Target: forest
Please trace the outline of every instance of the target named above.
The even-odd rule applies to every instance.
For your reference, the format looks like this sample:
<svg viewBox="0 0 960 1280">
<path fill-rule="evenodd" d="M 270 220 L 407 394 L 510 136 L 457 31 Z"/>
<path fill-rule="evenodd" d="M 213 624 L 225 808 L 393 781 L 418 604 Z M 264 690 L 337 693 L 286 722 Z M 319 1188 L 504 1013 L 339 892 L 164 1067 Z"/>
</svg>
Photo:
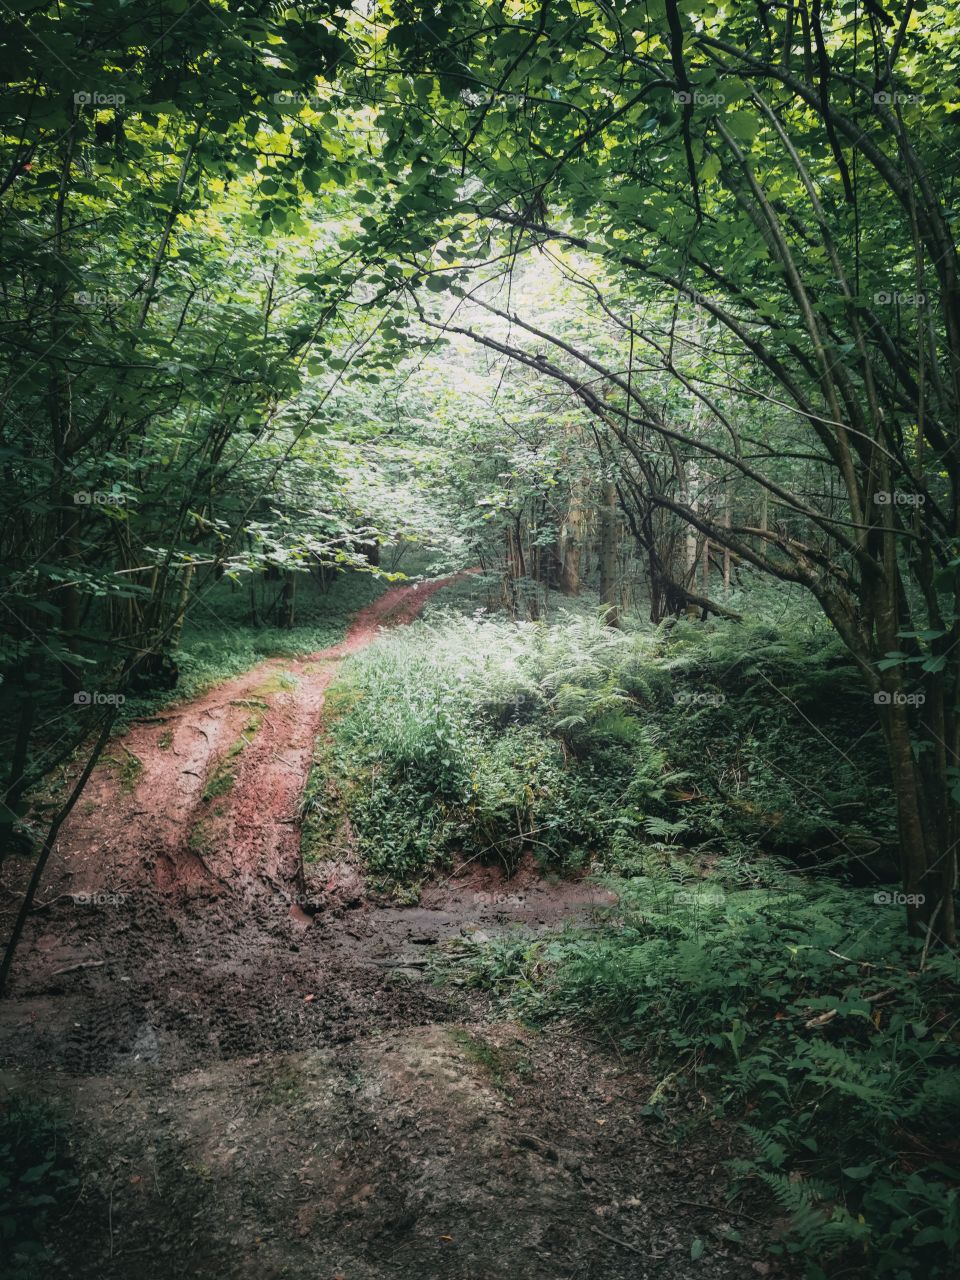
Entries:
<svg viewBox="0 0 960 1280">
<path fill-rule="evenodd" d="M 960 8 L 950 0 L 322 0 L 42 0 L 0 9 L 0 1280 L 744 1280 L 950 1280 L 960 1274 L 960 978 L 956 921 L 960 802 Z"/>
</svg>

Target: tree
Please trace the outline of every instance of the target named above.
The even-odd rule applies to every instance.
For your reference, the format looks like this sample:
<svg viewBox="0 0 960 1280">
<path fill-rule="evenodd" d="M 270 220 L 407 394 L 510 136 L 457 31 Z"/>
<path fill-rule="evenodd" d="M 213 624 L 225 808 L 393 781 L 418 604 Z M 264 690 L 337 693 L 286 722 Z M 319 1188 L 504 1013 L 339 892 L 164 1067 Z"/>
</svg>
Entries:
<svg viewBox="0 0 960 1280">
<path fill-rule="evenodd" d="M 651 341 L 664 371 L 709 412 L 710 428 L 693 436 L 666 415 L 659 379 L 627 381 L 622 364 L 603 364 L 535 321 L 504 310 L 529 345 L 482 337 L 486 344 L 567 384 L 611 427 L 643 478 L 643 502 L 671 513 L 731 556 L 810 591 L 855 657 L 883 725 L 898 803 L 903 877 L 910 927 L 954 940 L 958 780 L 960 470 L 955 447 L 960 380 L 960 299 L 955 238 L 947 212 L 958 156 L 946 143 L 951 105 L 943 94 L 956 51 L 943 6 L 907 6 L 897 22 L 876 6 L 790 4 L 728 10 L 667 0 L 645 6 L 521 5 L 505 13 L 458 4 L 405 12 L 390 27 L 386 45 L 398 52 L 385 82 L 394 119 L 397 102 L 423 122 L 417 131 L 381 117 L 391 182 L 404 173 L 400 198 L 378 183 L 380 245 L 408 255 L 421 281 L 466 279 L 468 262 L 550 245 L 578 249 L 628 285 L 633 298 L 699 308 L 710 320 L 706 366 L 689 373 L 678 367 L 672 338 Z M 765 527 L 652 486 L 641 433 L 657 437 L 775 504 L 786 517 Z M 733 397 L 744 405 L 775 402 L 790 419 L 789 447 L 809 467 L 803 487 L 738 432 L 728 410 Z M 413 237 L 404 240 L 401 210 L 429 198 L 439 209 L 429 244 L 420 217 Z M 580 362 L 581 373 L 537 357 L 546 344 Z M 618 404 L 596 393 L 595 379 L 617 390 Z M 650 341 L 620 313 L 623 334 Z M 816 477 L 828 498 L 804 492 Z"/>
</svg>

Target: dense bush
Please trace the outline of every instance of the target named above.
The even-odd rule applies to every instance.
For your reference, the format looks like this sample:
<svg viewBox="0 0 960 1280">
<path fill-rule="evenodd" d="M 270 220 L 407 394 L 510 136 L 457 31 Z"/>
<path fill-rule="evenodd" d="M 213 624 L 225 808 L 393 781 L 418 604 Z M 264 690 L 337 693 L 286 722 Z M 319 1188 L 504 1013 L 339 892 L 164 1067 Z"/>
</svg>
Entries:
<svg viewBox="0 0 960 1280">
<path fill-rule="evenodd" d="M 853 671 L 829 636 L 795 628 L 789 640 L 769 625 L 705 626 L 684 621 L 643 633 L 624 633 L 604 626 L 594 617 L 569 615 L 550 625 L 436 614 L 433 619 L 387 636 L 351 663 L 338 686 L 351 707 L 335 724 L 335 773 L 352 778 L 344 797 L 363 853 L 372 869 L 394 879 L 415 876 L 456 852 L 501 860 L 510 869 L 529 848 L 548 866 L 598 865 L 635 872 L 672 857 L 677 842 L 729 856 L 750 857 L 758 848 L 822 861 L 832 857 L 866 877 L 874 875 L 870 861 L 891 837 L 890 803 L 871 705 L 864 697 Z M 852 733 L 858 743 L 853 755 L 836 745 Z"/>
<path fill-rule="evenodd" d="M 895 822 L 889 778 L 873 704 L 848 656 L 830 629 L 810 627 L 793 617 L 787 630 L 764 622 L 702 625 L 684 620 L 661 630 L 645 655 L 638 693 L 669 738 L 671 762 L 687 773 L 690 797 L 682 811 L 690 830 L 731 850 L 745 847 L 787 853 L 809 863 L 834 859 L 858 878 L 869 881 L 894 872 Z M 652 665 L 660 684 L 651 690 L 649 672 Z"/>
<path fill-rule="evenodd" d="M 617 672 L 629 652 L 630 640 L 586 618 L 553 628 L 476 619 L 417 624 L 385 638 L 354 660 L 338 687 L 353 698 L 351 707 L 334 725 L 340 775 L 352 778 L 345 797 L 362 852 L 372 869 L 394 879 L 418 874 L 457 851 L 514 865 L 528 848 L 546 864 L 559 867 L 583 863 L 611 850 L 621 828 L 638 828 L 648 810 L 662 806 L 670 776 L 654 735 L 617 683 Z"/>
<path fill-rule="evenodd" d="M 753 1156 L 734 1162 L 735 1191 L 759 1184 L 791 1215 L 786 1251 L 803 1255 L 807 1277 L 951 1277 L 960 1237 L 960 1047 L 955 1016 L 960 968 L 954 956 L 922 954 L 922 946 L 903 939 L 901 912 L 867 891 L 780 874 L 770 867 L 770 888 L 744 890 L 721 874 L 696 883 L 644 878 L 610 881 L 621 902 L 609 927 L 538 944 L 527 940 L 480 946 L 468 966 L 474 983 L 503 991 L 528 1013 L 582 1016 L 618 1037 L 623 1047 L 655 1055 L 676 1087 L 684 1080 L 726 1115 L 741 1119 Z"/>
<path fill-rule="evenodd" d="M 2 1273 L 6 1280 L 37 1280 L 48 1273 L 56 1258 L 45 1238 L 48 1221 L 55 1210 L 67 1208 L 70 1200 L 76 1197 L 79 1183 L 69 1158 L 56 1114 L 46 1105 L 11 1094 L 0 1103 L 0 1248 L 4 1261 Z"/>
</svg>

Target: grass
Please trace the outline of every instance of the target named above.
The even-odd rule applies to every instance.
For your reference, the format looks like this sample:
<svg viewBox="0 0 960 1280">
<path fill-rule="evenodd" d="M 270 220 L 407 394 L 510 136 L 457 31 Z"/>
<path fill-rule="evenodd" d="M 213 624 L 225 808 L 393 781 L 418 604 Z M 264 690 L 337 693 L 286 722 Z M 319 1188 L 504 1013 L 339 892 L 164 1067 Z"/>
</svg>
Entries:
<svg viewBox="0 0 960 1280">
<path fill-rule="evenodd" d="M 75 1204 L 80 1187 L 64 1134 L 64 1126 L 58 1111 L 50 1105 L 10 1093 L 0 1101 L 0 1236 L 4 1255 L 3 1274 L 6 1280 L 40 1280 L 62 1265 L 49 1241 L 49 1224 Z"/>
<path fill-rule="evenodd" d="M 442 612 L 386 636 L 345 664 L 332 688 L 327 711 L 335 742 L 322 758 L 331 775 L 351 780 L 339 790 L 370 871 L 396 883 L 423 875 L 461 855 L 501 861 L 509 871 L 530 851 L 546 870 L 590 866 L 638 873 L 690 857 L 730 859 L 744 866 L 770 852 L 809 862 L 833 860 L 840 871 L 882 877 L 894 839 L 890 791 L 872 705 L 832 637 L 796 626 L 784 634 L 771 625 L 707 627 L 681 622 L 667 628 L 628 633 L 609 629 L 587 612 L 545 624 L 519 624 L 481 615 L 466 618 Z M 829 749 L 853 733 L 859 742 L 856 757 Z"/>
<path fill-rule="evenodd" d="M 239 738 L 233 742 L 202 790 L 201 797 L 204 802 L 209 802 L 228 793 L 236 782 L 236 770 L 230 765 L 250 744 L 250 738 L 261 728 L 263 717 L 259 708 L 265 708 L 269 705 L 259 700 L 241 700 L 231 705 L 254 706 L 258 708 L 246 722 Z"/>
<path fill-rule="evenodd" d="M 212 800 L 228 793 L 235 784 L 236 778 L 235 772 L 221 764 L 204 786 L 202 793 L 203 802 L 208 803 Z"/>
<path fill-rule="evenodd" d="M 331 850 L 342 825 L 342 814 L 339 801 L 339 794 L 335 783 L 329 758 L 329 743 L 321 737 L 316 744 L 310 771 L 300 804 L 301 858 L 308 865 L 326 856 Z"/>
<path fill-rule="evenodd" d="M 203 858 L 212 852 L 211 837 L 207 823 L 201 818 L 195 823 L 190 832 L 188 840 L 188 845 L 191 851 Z"/>
<path fill-rule="evenodd" d="M 468 1059 L 478 1065 L 488 1074 L 494 1085 L 500 1091 L 505 1091 L 507 1084 L 508 1066 L 503 1060 L 499 1051 L 486 1041 L 473 1035 L 465 1029 L 456 1027 L 451 1030 L 451 1037 L 458 1045 Z"/>
<path fill-rule="evenodd" d="M 143 761 L 121 744 L 121 753 L 104 757 L 104 763 L 108 764 L 114 768 L 122 791 L 129 793 L 134 791 L 144 771 Z"/>
<path fill-rule="evenodd" d="M 905 938 L 900 911 L 875 901 L 873 892 L 781 872 L 768 887 L 744 889 L 735 876 L 683 883 L 656 877 L 608 880 L 621 899 L 608 924 L 592 931 L 565 932 L 549 940 L 464 944 L 474 954 L 455 969 L 472 983 L 498 992 L 514 1010 L 530 1018 L 572 1017 L 616 1040 L 622 1050 L 655 1059 L 669 1085 L 650 1098 L 651 1113 L 668 1123 L 689 1124 L 686 1103 L 692 1097 L 742 1126 L 747 1153 L 730 1167 L 733 1194 L 775 1201 L 791 1222 L 786 1241 L 773 1250 L 798 1257 L 809 1280 L 950 1277 L 960 1234 L 960 1041 L 957 1028 L 960 965 L 953 954 L 923 955 L 921 943 Z"/>
<path fill-rule="evenodd" d="M 297 588 L 297 625 L 290 629 L 249 619 L 249 598 L 246 588 L 223 582 L 203 591 L 189 611 L 177 656 L 179 678 L 175 688 L 129 698 L 118 718 L 118 730 L 132 718 L 151 714 L 171 702 L 186 701 L 272 657 L 299 657 L 315 653 L 339 643 L 345 637 L 350 617 L 389 588 L 390 582 L 370 574 L 353 572 L 339 575 L 325 592 L 305 574 Z M 274 691 L 292 686 L 279 684 Z"/>
<path fill-rule="evenodd" d="M 288 692 L 296 688 L 298 682 L 296 677 L 291 672 L 282 670 L 273 673 L 264 680 L 254 691 L 256 697 L 262 699 L 279 692 Z"/>
</svg>

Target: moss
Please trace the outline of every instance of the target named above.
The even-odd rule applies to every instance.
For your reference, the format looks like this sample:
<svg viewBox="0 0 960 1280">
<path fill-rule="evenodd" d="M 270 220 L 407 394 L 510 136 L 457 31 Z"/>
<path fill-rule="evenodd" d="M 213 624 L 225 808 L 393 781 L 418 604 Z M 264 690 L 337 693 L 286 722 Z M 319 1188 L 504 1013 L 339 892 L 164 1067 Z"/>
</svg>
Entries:
<svg viewBox="0 0 960 1280">
<path fill-rule="evenodd" d="M 231 770 L 226 768 L 221 765 L 207 782 L 202 793 L 202 801 L 207 802 L 230 791 L 236 780 L 236 774 Z"/>
<path fill-rule="evenodd" d="M 499 1090 L 505 1090 L 510 1067 L 496 1047 L 472 1035 L 463 1028 L 453 1028 L 451 1032 L 452 1037 L 468 1058 L 487 1072 L 490 1076 L 495 1087 Z"/>
<path fill-rule="evenodd" d="M 229 767 L 227 762 L 235 760 L 250 743 L 250 737 L 258 731 L 262 724 L 262 717 L 255 713 L 249 718 L 241 732 L 241 736 L 229 747 L 223 759 L 203 789 L 202 800 L 207 802 L 230 791 L 237 780 L 235 770 Z"/>
<path fill-rule="evenodd" d="M 270 1105 L 276 1107 L 299 1105 L 306 1099 L 307 1093 L 304 1082 L 293 1066 L 285 1063 L 277 1071 L 265 1090 L 264 1099 Z"/>
<path fill-rule="evenodd" d="M 202 819 L 195 824 L 190 833 L 188 844 L 192 851 L 202 856 L 210 852 L 212 848 L 209 832 L 204 821 Z"/>
<path fill-rule="evenodd" d="M 133 792 L 143 773 L 144 767 L 142 760 L 123 746 L 123 754 L 106 757 L 104 761 L 116 770 L 121 789 L 125 792 Z"/>
<path fill-rule="evenodd" d="M 280 692 L 289 691 L 296 688 L 298 680 L 291 672 L 284 670 L 279 670 L 265 679 L 254 691 L 257 696 L 261 698 Z"/>
</svg>

